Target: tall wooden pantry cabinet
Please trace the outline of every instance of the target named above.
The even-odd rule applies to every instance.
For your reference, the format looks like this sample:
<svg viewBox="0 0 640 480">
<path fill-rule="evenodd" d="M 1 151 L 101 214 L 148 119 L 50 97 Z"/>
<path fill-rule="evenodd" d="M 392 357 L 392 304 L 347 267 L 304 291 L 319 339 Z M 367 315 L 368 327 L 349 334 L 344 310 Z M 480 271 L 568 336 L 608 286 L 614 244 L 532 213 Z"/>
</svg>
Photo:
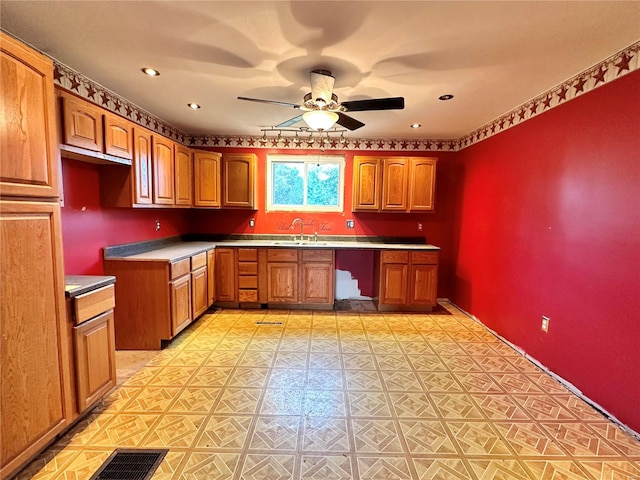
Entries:
<svg viewBox="0 0 640 480">
<path fill-rule="evenodd" d="M 59 186 L 52 61 L 0 31 L 1 66 L 0 139 L 0 310 L 0 478 L 8 477 L 51 441 L 66 427 L 71 414 L 70 368 L 68 339 L 65 328 L 65 308 L 63 262 L 60 224 Z"/>
</svg>

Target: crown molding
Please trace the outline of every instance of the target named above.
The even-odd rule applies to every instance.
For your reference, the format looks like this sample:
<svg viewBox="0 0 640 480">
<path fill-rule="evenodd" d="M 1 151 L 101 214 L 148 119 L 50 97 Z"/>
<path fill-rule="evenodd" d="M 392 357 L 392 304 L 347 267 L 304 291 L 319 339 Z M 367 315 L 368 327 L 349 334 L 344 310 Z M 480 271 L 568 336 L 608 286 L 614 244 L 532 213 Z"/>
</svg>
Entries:
<svg viewBox="0 0 640 480">
<path fill-rule="evenodd" d="M 54 84 L 150 130 L 190 147 L 225 147 L 283 149 L 400 151 L 405 152 L 432 151 L 458 151 L 512 128 L 567 102 L 609 83 L 640 68 L 640 40 L 604 60 L 561 83 L 458 139 L 400 139 L 378 138 L 345 138 L 342 144 L 339 137 L 331 137 L 321 140 L 318 136 L 280 137 L 267 137 L 266 143 L 261 136 L 206 135 L 190 135 L 130 102 L 99 84 L 54 59 Z"/>
</svg>

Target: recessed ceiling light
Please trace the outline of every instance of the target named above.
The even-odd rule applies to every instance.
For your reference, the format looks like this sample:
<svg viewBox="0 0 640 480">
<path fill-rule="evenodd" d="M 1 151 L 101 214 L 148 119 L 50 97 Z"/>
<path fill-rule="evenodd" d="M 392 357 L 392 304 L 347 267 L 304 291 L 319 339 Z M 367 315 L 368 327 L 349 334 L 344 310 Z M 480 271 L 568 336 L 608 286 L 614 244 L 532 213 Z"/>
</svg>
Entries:
<svg viewBox="0 0 640 480">
<path fill-rule="evenodd" d="M 143 73 L 144 73 L 149 76 L 153 77 L 161 75 L 160 74 L 160 72 L 154 69 L 149 67 L 146 67 L 141 69 Z"/>
<path fill-rule="evenodd" d="M 439 101 L 440 100 L 444 101 L 449 100 L 454 98 L 454 95 L 450 94 L 444 94 L 439 97 Z"/>
<path fill-rule="evenodd" d="M 201 106 L 199 104 L 195 103 L 189 103 L 186 105 L 192 109 L 196 110 L 201 108 Z"/>
<path fill-rule="evenodd" d="M 412 124 L 410 127 L 416 129 L 421 127 L 421 124 L 417 123 Z"/>
</svg>

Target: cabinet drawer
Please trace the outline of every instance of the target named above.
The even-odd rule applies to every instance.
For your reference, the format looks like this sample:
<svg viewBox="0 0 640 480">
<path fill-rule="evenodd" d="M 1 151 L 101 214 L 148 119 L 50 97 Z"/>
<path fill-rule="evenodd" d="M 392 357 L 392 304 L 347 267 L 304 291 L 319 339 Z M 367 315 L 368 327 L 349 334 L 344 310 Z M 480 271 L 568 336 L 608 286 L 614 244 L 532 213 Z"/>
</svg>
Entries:
<svg viewBox="0 0 640 480">
<path fill-rule="evenodd" d="M 238 251 L 238 261 L 257 261 L 257 249 L 253 248 L 248 249 L 246 248 L 239 248 Z"/>
<path fill-rule="evenodd" d="M 76 323 L 80 323 L 102 313 L 115 308 L 115 290 L 113 285 L 110 285 L 78 296 L 74 298 L 75 317 Z"/>
<path fill-rule="evenodd" d="M 191 269 L 190 264 L 190 257 L 182 260 L 174 262 L 170 264 L 170 279 L 173 280 L 182 276 L 190 272 Z"/>
<path fill-rule="evenodd" d="M 413 264 L 431 264 L 433 265 L 438 264 L 438 253 L 436 252 L 415 251 L 411 253 L 411 260 Z"/>
<path fill-rule="evenodd" d="M 207 254 L 206 252 L 202 252 L 202 253 L 195 255 L 191 257 L 191 270 L 193 270 L 206 266 L 207 262 Z"/>
<path fill-rule="evenodd" d="M 267 261 L 272 262 L 297 262 L 298 258 L 298 249 L 267 249 Z"/>
<path fill-rule="evenodd" d="M 258 280 L 257 276 L 253 275 L 255 276 L 240 276 L 239 278 L 239 282 L 238 284 L 240 289 L 257 289 L 258 287 Z"/>
<path fill-rule="evenodd" d="M 381 252 L 381 263 L 409 263 L 409 252 L 405 250 L 385 250 Z"/>
<path fill-rule="evenodd" d="M 258 302 L 258 297 L 257 290 L 240 290 L 238 293 L 238 301 L 241 302 L 251 302 L 255 303 Z"/>
<path fill-rule="evenodd" d="M 239 262 L 238 265 L 238 273 L 240 276 L 247 275 L 257 275 L 257 263 L 253 262 Z"/>
<path fill-rule="evenodd" d="M 319 250 L 311 249 L 303 249 L 302 252 L 302 262 L 333 262 L 333 250 L 329 249 L 317 249 Z"/>
</svg>

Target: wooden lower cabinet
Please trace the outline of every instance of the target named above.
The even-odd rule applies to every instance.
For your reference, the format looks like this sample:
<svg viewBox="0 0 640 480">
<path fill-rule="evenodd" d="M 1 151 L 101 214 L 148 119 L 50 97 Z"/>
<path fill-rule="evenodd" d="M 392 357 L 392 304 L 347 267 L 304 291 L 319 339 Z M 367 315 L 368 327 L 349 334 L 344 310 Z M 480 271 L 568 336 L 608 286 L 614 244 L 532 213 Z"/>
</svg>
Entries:
<svg viewBox="0 0 640 480">
<path fill-rule="evenodd" d="M 0 206 L 0 328 L 0 478 L 5 478 L 28 461 L 56 437 L 67 425 L 72 415 L 71 370 L 70 348 L 65 313 L 63 262 L 60 222 L 60 208 L 57 202 L 17 201 L 1 200 Z"/>
<path fill-rule="evenodd" d="M 189 273 L 179 278 L 170 282 L 171 302 L 171 337 L 176 335 L 192 322 L 192 312 L 191 303 L 192 299 L 191 290 L 191 278 Z"/>
<path fill-rule="evenodd" d="M 208 306 L 212 305 L 216 301 L 215 284 L 215 249 L 212 249 L 207 252 L 207 286 Z"/>
<path fill-rule="evenodd" d="M 411 305 L 420 305 L 435 306 L 437 298 L 437 275 L 438 269 L 437 265 L 429 265 L 415 264 L 411 266 L 409 281 L 408 302 Z"/>
<path fill-rule="evenodd" d="M 298 264 L 297 261 L 295 263 L 267 262 L 267 299 L 269 303 L 287 303 L 294 304 L 298 303 Z"/>
<path fill-rule="evenodd" d="M 76 397 L 78 411 L 81 413 L 104 396 L 116 383 L 114 316 L 112 309 L 75 327 L 74 328 L 75 364 L 76 372 Z"/>
<path fill-rule="evenodd" d="M 375 277 L 374 284 L 374 299 L 379 310 L 404 310 L 431 311 L 437 302 L 438 251 L 412 250 L 384 250 L 380 252 L 376 252 L 374 270 Z"/>
<path fill-rule="evenodd" d="M 268 303 L 295 305 L 311 305 L 321 308 L 333 306 L 335 286 L 334 281 L 334 251 L 330 249 L 311 249 L 306 247 L 298 249 L 267 249 L 267 299 Z"/>
<path fill-rule="evenodd" d="M 380 300 L 380 304 L 399 305 L 403 305 L 407 304 L 407 280 L 408 264 L 382 264 L 381 269 Z"/>
<path fill-rule="evenodd" d="M 192 306 L 193 318 L 196 318 L 206 311 L 209 306 L 208 283 L 208 273 L 206 265 L 191 272 L 192 300 Z"/>
<path fill-rule="evenodd" d="M 216 298 L 217 302 L 237 302 L 236 271 L 236 249 L 232 248 L 215 248 L 215 262 L 216 266 L 215 279 L 215 284 Z"/>
<path fill-rule="evenodd" d="M 104 269 L 106 274 L 116 276 L 116 296 L 118 300 L 118 307 L 115 314 L 115 327 L 116 349 L 135 350 L 158 350 L 191 323 L 209 307 L 209 277 L 207 260 L 211 255 L 210 250 L 171 262 L 164 260 L 140 259 L 104 259 Z"/>
</svg>

